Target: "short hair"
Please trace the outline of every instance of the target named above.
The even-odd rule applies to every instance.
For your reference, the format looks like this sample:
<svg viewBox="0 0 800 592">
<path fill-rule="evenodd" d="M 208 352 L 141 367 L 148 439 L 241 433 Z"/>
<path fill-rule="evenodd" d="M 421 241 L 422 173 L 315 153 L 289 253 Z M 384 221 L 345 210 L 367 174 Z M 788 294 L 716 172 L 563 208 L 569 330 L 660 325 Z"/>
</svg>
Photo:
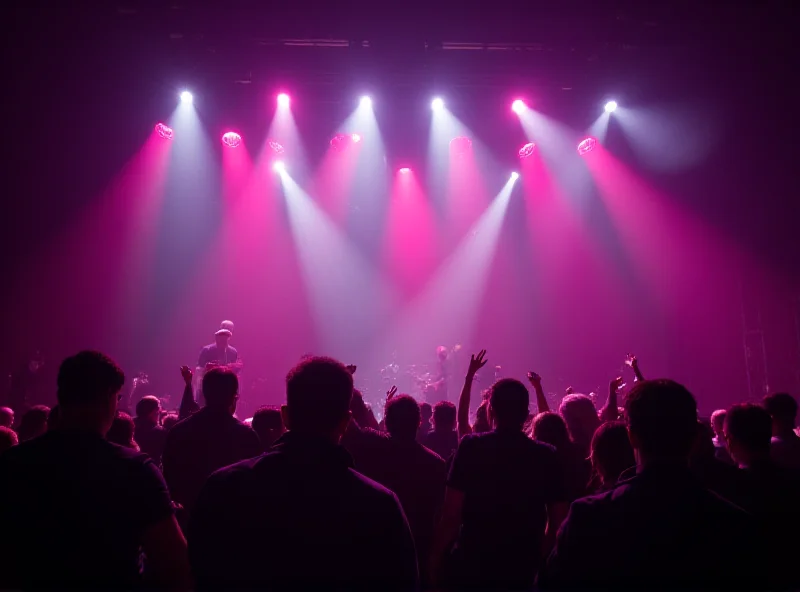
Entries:
<svg viewBox="0 0 800 592">
<path fill-rule="evenodd" d="M 432 419 L 433 410 L 432 406 L 428 402 L 424 402 L 419 405 L 421 419 L 425 421 Z"/>
<path fill-rule="evenodd" d="M 729 409 L 726 417 L 725 428 L 726 437 L 733 441 L 752 454 L 769 454 L 772 435 L 772 418 L 766 409 L 758 405 L 746 403 L 734 405 Z"/>
<path fill-rule="evenodd" d="M 116 363 L 103 353 L 95 351 L 84 351 L 65 359 L 59 369 L 57 381 L 57 395 L 58 403 L 63 407 L 98 403 L 111 394 L 118 393 L 124 384 L 125 378 L 123 372 Z"/>
<path fill-rule="evenodd" d="M 569 435 L 565 421 L 561 416 L 554 412 L 547 411 L 537 414 L 533 419 L 531 433 L 533 439 L 552 445 L 557 449 L 563 449 L 570 445 L 570 440 Z"/>
<path fill-rule="evenodd" d="M 640 381 L 634 384 L 626 397 L 625 406 L 626 421 L 630 433 L 636 437 L 640 450 L 651 457 L 660 458 L 688 458 L 695 439 L 697 428 L 697 407 L 695 398 L 684 386 L 672 380 L 661 379 Z"/>
<path fill-rule="evenodd" d="M 712 428 L 715 432 L 722 431 L 724 424 L 727 412 L 727 410 L 723 409 L 719 409 L 714 411 L 711 415 L 710 420 Z"/>
<path fill-rule="evenodd" d="M 311 357 L 303 360 L 290 370 L 286 378 L 287 410 L 291 422 L 290 429 L 314 434 L 326 434 L 335 429 L 348 415 L 353 394 L 353 376 L 341 362 L 328 357 Z"/>
<path fill-rule="evenodd" d="M 455 427 L 457 412 L 455 405 L 448 401 L 438 401 L 433 407 L 433 418 L 434 428 L 439 429 L 452 429 Z"/>
<path fill-rule="evenodd" d="M 121 446 L 131 448 L 135 446 L 134 438 L 135 426 L 134 422 L 131 416 L 123 412 L 118 412 L 114 418 L 110 427 L 106 435 L 106 439 L 110 442 L 117 444 Z"/>
<path fill-rule="evenodd" d="M 261 406 L 254 414 L 252 418 L 251 426 L 258 434 L 262 431 L 278 430 L 283 428 L 283 424 L 280 409 L 274 406 Z"/>
<path fill-rule="evenodd" d="M 156 397 L 152 395 L 144 396 L 140 401 L 138 401 L 135 407 L 136 417 L 144 417 L 149 415 L 156 411 L 160 408 L 160 400 Z"/>
<path fill-rule="evenodd" d="M 523 383 L 515 379 L 505 378 L 499 380 L 492 385 L 489 399 L 493 417 L 498 424 L 509 425 L 523 425 L 527 418 L 529 409 L 529 392 Z"/>
<path fill-rule="evenodd" d="M 180 419 L 178 414 L 174 413 L 168 413 L 162 417 L 162 427 L 168 431 L 178 423 Z"/>
<path fill-rule="evenodd" d="M 623 421 L 611 421 L 603 424 L 596 430 L 591 442 L 591 463 L 596 472 L 606 481 L 616 481 L 622 472 L 636 464 L 634 453 L 629 439 L 627 427 Z"/>
<path fill-rule="evenodd" d="M 17 434 L 13 430 L 8 427 L 0 426 L 0 454 L 18 444 L 18 438 Z"/>
<path fill-rule="evenodd" d="M 798 406 L 797 402 L 793 396 L 787 393 L 773 393 L 765 396 L 763 400 L 764 407 L 769 414 L 776 420 L 781 423 L 794 425 L 798 411 Z"/>
<path fill-rule="evenodd" d="M 19 440 L 24 442 L 33 438 L 45 432 L 47 428 L 48 417 L 50 412 L 50 408 L 44 405 L 37 405 L 32 407 L 23 414 L 20 421 L 18 432 Z"/>
<path fill-rule="evenodd" d="M 12 427 L 14 416 L 14 411 L 7 407 L 0 407 L 0 427 Z"/>
<path fill-rule="evenodd" d="M 213 367 L 203 376 L 202 385 L 202 391 L 207 404 L 211 406 L 226 406 L 231 404 L 234 400 L 238 393 L 239 385 L 238 377 L 230 368 L 224 367 Z"/>
<path fill-rule="evenodd" d="M 420 406 L 414 398 L 408 395 L 400 395 L 391 399 L 386 403 L 385 410 L 385 423 L 387 431 L 394 437 L 403 439 L 412 440 L 415 438 L 421 421 Z"/>
</svg>

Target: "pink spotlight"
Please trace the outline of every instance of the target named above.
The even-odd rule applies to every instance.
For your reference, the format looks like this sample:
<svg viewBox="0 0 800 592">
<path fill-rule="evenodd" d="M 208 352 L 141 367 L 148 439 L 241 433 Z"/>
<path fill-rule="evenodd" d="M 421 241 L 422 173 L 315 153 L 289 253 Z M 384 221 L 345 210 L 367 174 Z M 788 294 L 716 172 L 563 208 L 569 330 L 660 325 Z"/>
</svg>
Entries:
<svg viewBox="0 0 800 592">
<path fill-rule="evenodd" d="M 238 147 L 242 142 L 242 138 L 237 132 L 230 131 L 223 134 L 222 138 L 222 142 L 226 145 L 232 148 Z"/>
<path fill-rule="evenodd" d="M 273 152 L 277 154 L 282 154 L 284 151 L 284 147 L 280 143 L 273 139 L 268 139 L 266 143 Z"/>
<path fill-rule="evenodd" d="M 334 150 L 341 151 L 346 150 L 350 146 L 361 141 L 361 136 L 355 133 L 347 134 L 340 133 L 334 136 L 330 141 L 330 145 Z"/>
<path fill-rule="evenodd" d="M 597 143 L 596 139 L 591 137 L 587 137 L 579 143 L 577 148 L 579 155 L 583 156 L 594 149 Z"/>
<path fill-rule="evenodd" d="M 156 133 L 162 138 L 169 140 L 173 139 L 174 133 L 172 129 L 168 126 L 162 123 L 158 123 L 155 127 Z"/>
<path fill-rule="evenodd" d="M 404 168 L 400 168 L 398 172 L 402 174 L 409 174 L 411 171 L 411 169 L 407 167 L 402 167 Z"/>
<path fill-rule="evenodd" d="M 533 153 L 535 149 L 535 144 L 532 142 L 527 143 L 519 149 L 518 154 L 520 158 L 526 158 L 530 157 Z"/>
<path fill-rule="evenodd" d="M 353 133 L 352 135 L 351 133 L 351 138 L 354 143 L 357 143 L 361 141 L 361 137 L 359 134 L 355 133 Z"/>
<path fill-rule="evenodd" d="M 517 99 L 512 102 L 511 108 L 514 112 L 518 114 L 522 113 L 526 109 L 526 105 L 523 100 Z"/>
<path fill-rule="evenodd" d="M 278 106 L 283 107 L 288 107 L 290 103 L 290 98 L 288 94 L 284 93 L 280 93 L 277 97 L 277 100 Z"/>
<path fill-rule="evenodd" d="M 472 147 L 472 142 L 470 138 L 465 136 L 460 136 L 452 139 L 449 144 L 451 152 L 456 155 L 461 156 L 468 154 Z"/>
</svg>

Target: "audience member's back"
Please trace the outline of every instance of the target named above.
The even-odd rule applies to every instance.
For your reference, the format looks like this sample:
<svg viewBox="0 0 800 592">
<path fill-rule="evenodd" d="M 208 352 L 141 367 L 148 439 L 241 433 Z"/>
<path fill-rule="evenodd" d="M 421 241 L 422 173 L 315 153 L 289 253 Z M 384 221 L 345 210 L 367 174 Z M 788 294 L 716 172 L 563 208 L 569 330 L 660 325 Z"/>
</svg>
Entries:
<svg viewBox="0 0 800 592">
<path fill-rule="evenodd" d="M 260 455 L 262 451 L 260 441 L 254 431 L 233 417 L 238 397 L 238 378 L 231 370 L 224 368 L 213 368 L 204 375 L 202 389 L 207 403 L 204 408 L 179 423 L 168 433 L 162 458 L 164 475 L 174 500 L 190 511 L 205 481 L 215 470 L 242 460 Z"/>
<path fill-rule="evenodd" d="M 621 482 L 611 491 L 574 502 L 559 535 L 556 547 L 539 577 L 539 585 L 545 589 L 712 589 L 740 587 L 748 589 L 760 588 L 765 575 L 762 545 L 754 520 L 741 510 L 701 486 L 689 472 L 688 459 L 696 433 L 696 404 L 692 395 L 683 387 L 671 381 L 644 381 L 636 384 L 626 398 L 626 416 L 632 443 L 638 454 L 639 470 L 635 477 Z"/>
<path fill-rule="evenodd" d="M 431 450 L 446 460 L 449 459 L 458 446 L 458 435 L 455 429 L 456 425 L 457 411 L 455 405 L 447 401 L 440 401 L 433 406 L 433 428 L 423 439 L 423 445 Z"/>
<path fill-rule="evenodd" d="M 169 494 L 159 471 L 146 456 L 110 443 L 102 437 L 113 421 L 119 391 L 124 381 L 123 373 L 102 354 L 84 352 L 64 361 L 58 375 L 58 395 L 61 412 L 59 428 L 18 446 L 0 456 L 0 558 L 0 589 L 130 589 L 139 585 L 140 546 L 148 553 L 149 563 L 163 583 L 185 583 L 187 574 L 184 541 L 173 515 Z"/>
<path fill-rule="evenodd" d="M 160 465 L 167 435 L 167 431 L 159 424 L 159 415 L 161 411 L 160 401 L 156 396 L 148 395 L 137 402 L 135 410 L 136 411 L 134 439 L 139 446 L 141 451 L 149 456 L 156 464 Z"/>
<path fill-rule="evenodd" d="M 356 472 L 346 451 L 337 444 L 348 423 L 353 377 L 342 364 L 326 358 L 313 358 L 302 361 L 287 377 L 287 404 L 282 411 L 288 432 L 263 456 L 230 466 L 214 474 L 203 489 L 192 516 L 189 533 L 190 555 L 199 590 L 243 589 L 298 590 L 407 590 L 417 586 L 417 569 L 415 551 L 409 528 L 395 495 Z"/>
<path fill-rule="evenodd" d="M 781 467 L 788 469 L 800 469 L 800 439 L 794 431 L 798 409 L 797 401 L 789 393 L 775 393 L 764 397 L 764 406 L 772 418 L 771 456 L 774 463 Z"/>
</svg>

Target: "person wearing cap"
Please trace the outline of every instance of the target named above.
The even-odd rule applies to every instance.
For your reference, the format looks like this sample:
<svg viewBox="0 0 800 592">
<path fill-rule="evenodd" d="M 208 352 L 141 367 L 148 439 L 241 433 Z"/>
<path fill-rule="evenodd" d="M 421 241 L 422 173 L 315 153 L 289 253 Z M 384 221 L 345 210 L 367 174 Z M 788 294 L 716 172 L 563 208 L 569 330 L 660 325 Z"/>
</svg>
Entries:
<svg viewBox="0 0 800 592">
<path fill-rule="evenodd" d="M 200 353 L 198 363 L 198 367 L 202 369 L 208 369 L 215 366 L 226 366 L 238 373 L 241 369 L 241 365 L 238 353 L 236 349 L 229 345 L 229 342 L 233 332 L 228 328 L 222 328 L 215 332 L 215 343 L 205 346 Z"/>
</svg>

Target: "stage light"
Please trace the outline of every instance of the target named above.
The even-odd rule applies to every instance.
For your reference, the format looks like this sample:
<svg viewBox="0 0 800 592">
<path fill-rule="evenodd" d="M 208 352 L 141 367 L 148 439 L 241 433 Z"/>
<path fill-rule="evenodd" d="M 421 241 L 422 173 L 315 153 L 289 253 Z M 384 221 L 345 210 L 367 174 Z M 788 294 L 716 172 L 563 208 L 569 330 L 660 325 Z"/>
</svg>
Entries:
<svg viewBox="0 0 800 592">
<path fill-rule="evenodd" d="M 173 138 L 174 134 L 173 129 L 162 123 L 158 123 L 155 127 L 156 133 L 162 138 L 170 140 Z"/>
<path fill-rule="evenodd" d="M 434 111 L 439 111 L 443 109 L 444 107 L 444 100 L 438 97 L 433 99 L 431 106 Z"/>
<path fill-rule="evenodd" d="M 193 95 L 188 91 L 184 91 L 180 93 L 180 98 L 181 102 L 186 103 L 192 103 L 193 99 Z"/>
<path fill-rule="evenodd" d="M 610 113 L 614 112 L 617 108 L 617 102 L 612 100 L 612 101 L 607 102 L 605 106 L 605 112 Z"/>
<path fill-rule="evenodd" d="M 510 177 L 512 181 L 516 181 L 519 177 L 519 174 L 516 172 L 512 172 Z"/>
<path fill-rule="evenodd" d="M 367 96 L 362 96 L 360 99 L 360 106 L 363 107 L 371 107 L 372 103 L 371 97 Z"/>
<path fill-rule="evenodd" d="M 359 134 L 355 133 L 353 133 L 352 135 L 351 133 L 351 138 L 354 143 L 357 143 L 361 141 L 361 137 Z"/>
<path fill-rule="evenodd" d="M 269 148 L 276 154 L 282 154 L 284 151 L 284 147 L 280 143 L 273 139 L 267 139 L 266 143 Z"/>
<path fill-rule="evenodd" d="M 358 133 L 347 134 L 341 133 L 335 135 L 330 141 L 330 145 L 334 150 L 341 151 L 345 150 L 350 146 L 361 141 L 361 137 Z"/>
<path fill-rule="evenodd" d="M 582 140 L 579 144 L 577 148 L 579 155 L 583 156 L 594 149 L 597 143 L 596 139 L 589 137 Z"/>
<path fill-rule="evenodd" d="M 282 173 L 286 170 L 284 162 L 280 161 L 276 161 L 273 165 L 273 169 L 275 172 Z"/>
<path fill-rule="evenodd" d="M 288 94 L 284 93 L 280 93 L 277 97 L 277 102 L 279 107 L 288 107 L 290 103 L 290 98 Z"/>
<path fill-rule="evenodd" d="M 472 145 L 471 138 L 464 136 L 460 136 L 452 139 L 449 145 L 451 153 L 460 156 L 467 154 L 471 149 Z"/>
<path fill-rule="evenodd" d="M 236 148 L 241 144 L 242 140 L 241 136 L 237 132 L 229 131 L 224 133 L 222 137 L 222 142 L 226 145 L 232 148 Z"/>
<path fill-rule="evenodd" d="M 515 99 L 517 100 L 514 100 L 511 107 L 512 111 L 513 111 L 518 114 L 522 113 L 525 109 L 526 107 L 525 103 L 520 99 Z"/>
<path fill-rule="evenodd" d="M 519 149 L 518 154 L 520 158 L 525 158 L 530 157 L 533 153 L 535 149 L 535 144 L 532 142 L 527 143 Z"/>
<path fill-rule="evenodd" d="M 400 168 L 398 172 L 402 174 L 407 174 L 411 172 L 411 169 L 407 167 L 402 167 L 404 168 Z"/>
</svg>

